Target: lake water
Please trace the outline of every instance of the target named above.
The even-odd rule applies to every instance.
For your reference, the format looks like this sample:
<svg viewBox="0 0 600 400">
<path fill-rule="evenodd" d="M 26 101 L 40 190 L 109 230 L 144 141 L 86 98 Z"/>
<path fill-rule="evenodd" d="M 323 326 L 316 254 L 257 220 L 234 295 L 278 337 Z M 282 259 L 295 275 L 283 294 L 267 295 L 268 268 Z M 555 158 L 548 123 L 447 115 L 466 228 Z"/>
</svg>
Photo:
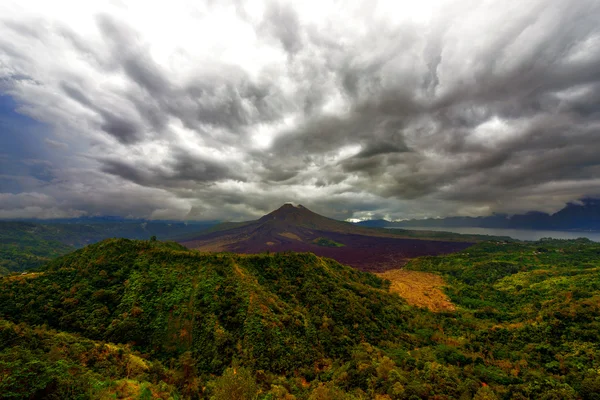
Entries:
<svg viewBox="0 0 600 400">
<path fill-rule="evenodd" d="M 558 231 L 536 230 L 511 229 L 491 228 L 465 227 L 418 227 L 396 228 L 391 227 L 387 229 L 423 230 L 452 232 L 462 234 L 475 234 L 499 236 L 508 236 L 515 239 L 527 241 L 536 241 L 545 237 L 549 237 L 559 239 L 574 239 L 584 237 L 596 242 L 600 242 L 600 232 L 580 231 Z"/>
</svg>

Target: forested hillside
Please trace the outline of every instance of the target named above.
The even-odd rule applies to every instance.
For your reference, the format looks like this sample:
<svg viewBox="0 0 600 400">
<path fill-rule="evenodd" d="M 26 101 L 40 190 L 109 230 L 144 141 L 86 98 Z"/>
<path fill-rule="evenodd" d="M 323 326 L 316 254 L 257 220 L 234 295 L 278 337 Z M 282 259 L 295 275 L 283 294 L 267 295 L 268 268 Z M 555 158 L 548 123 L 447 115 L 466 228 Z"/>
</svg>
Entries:
<svg viewBox="0 0 600 400">
<path fill-rule="evenodd" d="M 447 279 L 449 297 L 458 306 L 462 333 L 459 347 L 464 354 L 470 354 L 475 363 L 474 371 L 483 381 L 496 386 L 497 393 L 507 398 L 518 397 L 564 399 L 570 398 L 599 399 L 600 394 L 600 244 L 585 239 L 569 240 L 545 239 L 535 243 L 486 243 L 475 246 L 461 253 L 439 257 L 426 257 L 415 260 L 407 267 L 413 270 L 437 272 Z"/>
<path fill-rule="evenodd" d="M 39 267 L 50 260 L 58 256 L 66 254 L 75 249 L 72 246 L 62 243 L 51 236 L 41 233 L 39 228 L 32 224 L 17 222 L 0 222 L 0 276 L 8 274 L 11 272 L 20 272 Z"/>
<path fill-rule="evenodd" d="M 283 399 L 597 399 L 600 392 L 600 245 L 587 241 L 543 241 L 532 244 L 499 242 L 479 244 L 457 254 L 413 260 L 406 268 L 440 274 L 446 279 L 446 291 L 457 310 L 435 313 L 408 305 L 404 300 L 389 291 L 389 282 L 309 253 L 239 255 L 227 253 L 203 254 L 173 243 L 112 239 L 80 249 L 47 264 L 34 274 L 4 277 L 0 282 L 0 371 L 0 390 L 15 398 L 158 398 Z M 36 385 L 22 385 L 36 375 Z"/>
</svg>

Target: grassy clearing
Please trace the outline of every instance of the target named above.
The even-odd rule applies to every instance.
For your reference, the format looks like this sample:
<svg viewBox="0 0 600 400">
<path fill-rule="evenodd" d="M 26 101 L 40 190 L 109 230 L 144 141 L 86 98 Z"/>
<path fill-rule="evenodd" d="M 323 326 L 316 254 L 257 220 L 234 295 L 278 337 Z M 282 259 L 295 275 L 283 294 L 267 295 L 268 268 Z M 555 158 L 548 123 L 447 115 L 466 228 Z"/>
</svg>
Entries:
<svg viewBox="0 0 600 400">
<path fill-rule="evenodd" d="M 330 239 L 322 237 L 321 237 L 314 239 L 312 243 L 313 243 L 320 246 L 327 247 L 344 247 L 345 245 L 341 243 L 336 242 Z"/>
<path fill-rule="evenodd" d="M 33 272 L 29 272 L 31 273 L 24 273 L 16 275 L 6 276 L 4 279 L 8 281 L 23 281 L 27 279 L 37 278 L 38 277 L 44 273 Z"/>
</svg>

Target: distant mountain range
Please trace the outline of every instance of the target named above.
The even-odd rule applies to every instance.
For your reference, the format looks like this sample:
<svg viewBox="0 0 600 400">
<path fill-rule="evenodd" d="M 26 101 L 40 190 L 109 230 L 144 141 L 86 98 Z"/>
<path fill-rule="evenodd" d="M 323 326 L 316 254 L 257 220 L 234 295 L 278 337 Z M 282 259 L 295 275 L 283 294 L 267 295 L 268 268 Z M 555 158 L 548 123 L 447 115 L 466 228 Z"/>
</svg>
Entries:
<svg viewBox="0 0 600 400">
<path fill-rule="evenodd" d="M 585 230 L 600 231 L 600 199 L 588 199 L 582 199 L 579 203 L 569 203 L 561 210 L 553 214 L 533 211 L 523 214 L 512 215 L 500 214 L 484 217 L 460 217 L 434 218 L 402 221 L 370 220 L 358 222 L 358 226 L 383 228 L 392 227 L 404 228 L 419 227 L 471 227 L 542 230 Z"/>
<path fill-rule="evenodd" d="M 137 224 L 148 223 L 158 225 L 156 224 L 194 225 L 211 226 L 221 222 L 217 220 L 196 221 L 192 220 L 185 221 L 177 220 L 161 220 L 138 218 L 127 218 L 120 216 L 101 215 L 99 216 L 84 216 L 72 218 L 59 218 L 49 219 L 27 218 L 8 219 L 3 221 L 12 222 L 28 222 L 38 224 L 98 224 L 107 223 L 114 224 L 118 223 L 123 224 Z"/>
<path fill-rule="evenodd" d="M 178 236 L 207 229 L 215 225 L 216 221 L 197 222 L 167 221 L 157 221 L 122 219 L 118 217 L 89 217 L 71 219 L 55 220 L 0 221 L 0 246 L 9 243 L 21 243 L 24 239 L 31 240 L 53 241 L 78 248 L 108 238 L 119 237 L 131 239 L 148 239 L 154 235 L 161 240 L 168 239 Z"/>
</svg>

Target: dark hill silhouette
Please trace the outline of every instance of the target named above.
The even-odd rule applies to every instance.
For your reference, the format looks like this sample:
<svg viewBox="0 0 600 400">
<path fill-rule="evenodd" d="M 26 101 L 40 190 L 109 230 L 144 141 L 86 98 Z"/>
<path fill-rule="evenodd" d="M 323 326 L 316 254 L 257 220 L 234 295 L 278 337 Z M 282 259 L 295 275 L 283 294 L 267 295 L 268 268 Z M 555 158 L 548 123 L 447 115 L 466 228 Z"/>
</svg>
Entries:
<svg viewBox="0 0 600 400">
<path fill-rule="evenodd" d="M 295 206 L 289 203 L 286 203 L 278 209 L 260 218 L 257 222 L 274 224 L 279 226 L 288 225 L 294 225 L 309 228 L 322 227 L 327 226 L 336 229 L 352 229 L 352 225 L 348 223 L 339 221 L 322 216 L 313 212 L 301 205 Z"/>
<path fill-rule="evenodd" d="M 382 270 L 399 267 L 409 259 L 417 256 L 443 254 L 464 249 L 472 243 L 398 238 L 396 234 L 358 226 L 351 223 L 339 221 L 319 215 L 300 205 L 285 204 L 278 209 L 254 221 L 234 224 L 222 224 L 209 231 L 200 233 L 196 236 L 178 241 L 187 247 L 207 251 L 227 251 L 239 253 L 251 253 L 293 251 L 313 252 L 318 255 L 332 258 L 342 263 L 366 270 Z"/>
</svg>

